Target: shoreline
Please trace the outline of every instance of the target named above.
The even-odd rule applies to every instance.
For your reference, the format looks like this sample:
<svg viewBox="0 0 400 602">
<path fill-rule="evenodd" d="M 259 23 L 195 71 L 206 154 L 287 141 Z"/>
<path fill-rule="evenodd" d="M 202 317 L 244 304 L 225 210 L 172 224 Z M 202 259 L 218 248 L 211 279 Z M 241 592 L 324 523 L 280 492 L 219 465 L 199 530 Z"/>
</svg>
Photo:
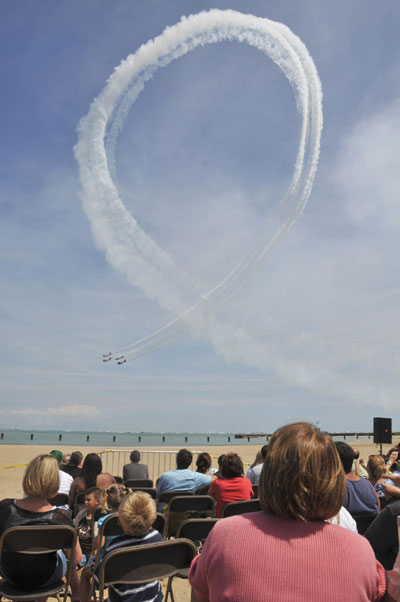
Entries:
<svg viewBox="0 0 400 602">
<path fill-rule="evenodd" d="M 34 457 L 39 454 L 48 453 L 53 449 L 58 449 L 64 453 L 70 453 L 74 448 L 69 445 L 24 445 L 18 444 L 10 445 L 2 444 L 0 448 L 0 499 L 22 497 L 22 478 L 26 464 Z M 213 457 L 213 466 L 217 466 L 217 458 L 222 452 L 235 451 L 241 457 L 246 467 L 253 462 L 256 454 L 265 442 L 238 446 L 232 445 L 192 445 L 188 441 L 186 447 L 192 451 L 207 451 Z M 379 454 L 381 445 L 370 442 L 345 440 L 360 451 L 360 457 L 366 461 L 371 454 Z M 103 452 L 135 449 L 135 446 L 128 447 L 116 446 L 109 447 L 99 446 L 81 447 L 85 454 L 93 452 L 98 453 Z M 167 445 L 157 446 L 140 446 L 140 451 L 170 452 L 175 451 L 185 446 Z M 385 455 L 393 445 L 384 443 L 382 450 Z"/>
</svg>

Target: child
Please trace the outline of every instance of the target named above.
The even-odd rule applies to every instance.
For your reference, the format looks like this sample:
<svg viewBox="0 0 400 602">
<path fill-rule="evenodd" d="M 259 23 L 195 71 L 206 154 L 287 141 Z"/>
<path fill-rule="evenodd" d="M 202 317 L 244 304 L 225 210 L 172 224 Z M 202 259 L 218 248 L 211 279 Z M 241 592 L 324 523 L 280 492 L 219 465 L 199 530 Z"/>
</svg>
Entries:
<svg viewBox="0 0 400 602">
<path fill-rule="evenodd" d="M 80 566 L 85 566 L 91 554 L 92 550 L 93 535 L 92 532 L 92 517 L 100 502 L 101 491 L 96 487 L 91 487 L 85 491 L 85 508 L 78 513 L 74 520 L 74 526 L 77 527 L 79 540 L 83 554 Z"/>
<path fill-rule="evenodd" d="M 161 534 L 151 527 L 156 519 L 156 506 L 154 500 L 146 493 L 138 491 L 125 497 L 121 502 L 118 512 L 118 520 L 125 534 L 116 537 L 107 545 L 104 551 L 103 560 L 110 552 L 126 547 L 156 543 L 162 541 Z M 147 584 L 118 584 L 109 587 L 109 602 L 162 602 L 163 597 L 159 581 L 154 581 Z"/>
<path fill-rule="evenodd" d="M 107 517 L 117 512 L 122 499 L 132 491 L 123 485 L 119 484 L 113 484 L 108 489 L 101 492 L 100 501 L 100 506 L 105 514 L 98 519 L 97 524 L 98 531 L 97 538 L 97 547 L 99 546 L 100 530 L 102 524 Z M 115 536 L 107 536 L 101 543 L 101 548 L 99 552 L 99 558 L 96 560 L 96 552 L 89 560 L 82 572 L 80 586 L 80 598 L 81 602 L 90 602 L 91 581 L 95 567 L 101 560 L 104 550 L 104 546 L 111 542 Z"/>
</svg>

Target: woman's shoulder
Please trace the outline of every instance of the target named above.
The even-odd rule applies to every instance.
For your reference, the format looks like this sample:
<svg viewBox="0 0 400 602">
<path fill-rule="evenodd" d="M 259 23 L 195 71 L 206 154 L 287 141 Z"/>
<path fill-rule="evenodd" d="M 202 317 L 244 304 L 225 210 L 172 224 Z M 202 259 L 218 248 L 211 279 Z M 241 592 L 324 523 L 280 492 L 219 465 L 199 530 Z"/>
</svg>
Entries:
<svg viewBox="0 0 400 602">
<path fill-rule="evenodd" d="M 73 526 L 73 522 L 66 511 L 60 508 L 56 508 L 51 511 L 52 513 L 52 521 L 54 524 L 61 525 Z"/>
</svg>

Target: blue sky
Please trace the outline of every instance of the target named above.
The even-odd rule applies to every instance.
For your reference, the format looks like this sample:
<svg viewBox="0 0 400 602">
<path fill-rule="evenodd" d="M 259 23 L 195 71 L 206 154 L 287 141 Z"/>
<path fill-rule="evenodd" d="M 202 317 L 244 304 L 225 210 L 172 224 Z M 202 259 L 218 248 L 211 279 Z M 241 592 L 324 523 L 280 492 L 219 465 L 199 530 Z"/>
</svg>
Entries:
<svg viewBox="0 0 400 602">
<path fill-rule="evenodd" d="M 168 0 L 92 0 L 63 2 L 25 0 L 0 3 L 1 136 L 0 187 L 0 333 L 0 416 L 3 426 L 145 430 L 270 431 L 285 422 L 300 419 L 318 421 L 324 430 L 372 429 L 372 416 L 392 416 L 400 393 L 399 244 L 400 57 L 398 35 L 400 8 L 397 2 L 339 1 L 333 3 L 303 0 L 207 2 Z M 77 141 L 77 125 L 119 62 L 185 15 L 213 8 L 229 8 L 284 23 L 303 40 L 314 60 L 322 83 L 324 120 L 319 167 L 307 209 L 289 233 L 279 239 L 241 291 L 218 312 L 214 322 L 197 337 L 186 336 L 163 349 L 123 366 L 101 362 L 101 354 L 124 346 L 156 330 L 175 317 L 160 300 L 127 282 L 96 246 L 79 195 L 78 167 L 72 150 Z M 193 290 L 208 291 L 241 259 L 289 185 L 297 151 L 300 123 L 292 91 L 281 71 L 264 54 L 243 44 L 226 42 L 198 48 L 156 73 L 132 107 L 116 148 L 116 172 L 121 199 L 146 233 L 166 252 L 180 276 L 188 302 L 194 300 Z M 219 323 L 226 327 L 220 342 L 214 343 Z"/>
</svg>

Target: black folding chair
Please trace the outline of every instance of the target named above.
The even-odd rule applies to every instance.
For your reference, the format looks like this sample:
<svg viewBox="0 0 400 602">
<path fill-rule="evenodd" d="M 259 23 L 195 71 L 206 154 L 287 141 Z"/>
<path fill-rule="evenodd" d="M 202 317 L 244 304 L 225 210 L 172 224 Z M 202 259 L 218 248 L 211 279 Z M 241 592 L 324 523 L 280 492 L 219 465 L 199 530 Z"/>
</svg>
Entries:
<svg viewBox="0 0 400 602">
<path fill-rule="evenodd" d="M 153 488 L 154 484 L 153 480 L 151 479 L 128 479 L 123 483 L 128 487 L 132 487 L 136 488 L 140 487 L 146 487 Z"/>
<path fill-rule="evenodd" d="M 179 539 L 183 538 L 188 539 L 193 542 L 197 550 L 203 545 L 213 527 L 221 519 L 213 518 L 204 519 L 200 518 L 198 519 L 190 519 L 183 522 L 178 528 L 177 537 Z M 190 567 L 181 570 L 173 576 L 169 577 L 167 588 L 167 598 L 168 596 L 168 592 L 172 592 L 172 581 L 174 577 L 185 579 L 189 578 L 188 577 Z M 173 598 L 172 594 L 170 598 Z"/>
<path fill-rule="evenodd" d="M 61 579 L 50 586 L 27 590 L 17 587 L 9 582 L 6 577 L 0 581 L 0 596 L 12 600 L 30 601 L 41 597 L 53 596 L 64 590 L 63 598 L 66 602 L 74 560 L 74 555 L 77 537 L 76 531 L 73 527 L 61 525 L 34 525 L 13 527 L 5 530 L 0 537 L 0 565 L 2 564 L 3 558 L 8 552 L 24 554 L 45 554 L 62 550 L 70 550 L 70 556 L 65 581 Z"/>
<path fill-rule="evenodd" d="M 168 504 L 172 498 L 179 496 L 191 496 L 194 494 L 192 490 L 172 490 L 170 491 L 165 491 L 158 494 L 158 502 L 161 503 Z"/>
<path fill-rule="evenodd" d="M 99 602 L 103 602 L 105 588 L 117 584 L 141 584 L 170 577 L 184 569 L 188 569 L 197 552 L 192 542 L 184 539 L 151 544 L 129 547 L 116 550 L 106 556 L 100 566 L 98 575 L 99 585 Z M 166 598 L 171 594 L 171 600 L 174 602 L 172 589 L 167 587 Z"/>
<path fill-rule="evenodd" d="M 151 487 L 136 487 L 130 486 L 129 488 L 133 491 L 131 492 L 140 491 L 147 493 L 154 499 L 156 499 L 157 495 L 156 489 Z"/>
<path fill-rule="evenodd" d="M 77 515 L 81 510 L 85 508 L 85 491 L 81 492 L 76 496 L 74 504 L 74 508 L 72 509 L 73 513 L 73 517 L 77 516 Z"/>
<path fill-rule="evenodd" d="M 169 501 L 167 513 L 167 520 L 166 537 L 175 535 L 180 524 L 189 518 L 204 518 L 208 515 L 211 516 L 214 512 L 214 498 L 207 495 L 193 495 L 189 496 L 175 496 Z"/>
<path fill-rule="evenodd" d="M 159 532 L 163 538 L 164 540 L 165 536 L 166 521 L 166 517 L 165 515 L 161 513 L 157 513 L 157 515 L 152 527 L 153 528 Z"/>
<path fill-rule="evenodd" d="M 238 515 L 251 512 L 256 512 L 261 510 L 260 502 L 258 498 L 256 499 L 246 500 L 228 503 L 222 510 L 222 518 Z"/>
<path fill-rule="evenodd" d="M 69 495 L 64 493 L 58 493 L 57 495 L 52 498 L 48 498 L 48 503 L 52 505 L 53 506 L 68 506 L 69 504 Z"/>
<path fill-rule="evenodd" d="M 209 534 L 217 522 L 221 520 L 217 518 L 196 518 L 192 519 L 189 519 L 180 524 L 177 533 L 177 538 L 183 538 L 191 540 L 196 546 L 198 548 L 203 545 Z"/>
<path fill-rule="evenodd" d="M 118 521 L 118 514 L 112 514 L 106 518 L 101 525 L 100 529 L 98 533 L 98 539 L 96 556 L 96 560 L 94 570 L 96 569 L 99 564 L 100 551 L 103 546 L 103 539 L 110 536 L 117 536 L 123 534 L 123 530 L 121 526 Z"/>
<path fill-rule="evenodd" d="M 363 535 L 369 526 L 378 515 L 378 513 L 361 513 L 357 514 L 352 514 L 353 519 L 356 521 L 358 533 L 361 535 Z"/>
</svg>

